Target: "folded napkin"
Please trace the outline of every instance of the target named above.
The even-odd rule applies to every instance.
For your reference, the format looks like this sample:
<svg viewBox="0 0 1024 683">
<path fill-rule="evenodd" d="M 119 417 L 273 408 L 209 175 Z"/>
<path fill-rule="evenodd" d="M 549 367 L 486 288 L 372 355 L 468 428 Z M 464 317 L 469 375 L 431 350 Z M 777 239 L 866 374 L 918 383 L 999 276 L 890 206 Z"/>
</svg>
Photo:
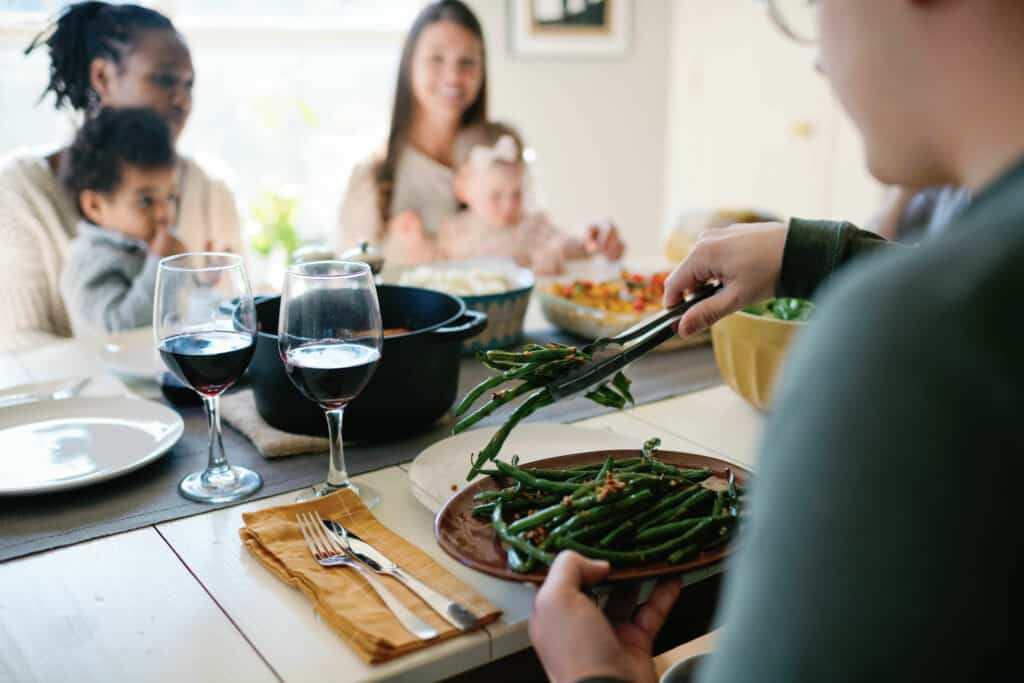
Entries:
<svg viewBox="0 0 1024 683">
<path fill-rule="evenodd" d="M 325 452 L 329 450 L 329 443 L 327 438 L 288 433 L 267 424 L 258 413 L 251 389 L 225 395 L 220 399 L 221 418 L 248 438 L 265 458 L 273 458 L 315 452 Z"/>
<path fill-rule="evenodd" d="M 316 510 L 323 518 L 338 521 L 429 586 L 463 605 L 480 617 L 482 625 L 500 617 L 500 611 L 485 599 L 453 576 L 417 547 L 395 534 L 377 520 L 352 491 L 343 490 L 320 499 L 242 514 L 245 526 L 238 531 L 245 546 L 274 574 L 301 590 L 313 603 L 322 620 L 343 637 L 363 659 L 371 663 L 383 662 L 461 633 L 396 580 L 379 574 L 379 580 L 419 617 L 438 629 L 441 635 L 429 641 L 422 641 L 407 632 L 356 570 L 342 567 L 327 568 L 319 566 L 310 553 L 296 521 L 297 514 Z"/>
</svg>

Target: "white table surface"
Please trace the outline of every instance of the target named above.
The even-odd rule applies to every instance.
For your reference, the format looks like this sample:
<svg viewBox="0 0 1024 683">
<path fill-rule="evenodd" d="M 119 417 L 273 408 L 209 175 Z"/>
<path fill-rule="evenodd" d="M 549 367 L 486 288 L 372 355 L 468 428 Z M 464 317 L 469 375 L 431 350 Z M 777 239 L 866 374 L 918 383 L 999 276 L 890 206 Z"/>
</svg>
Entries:
<svg viewBox="0 0 1024 683">
<path fill-rule="evenodd" d="M 237 534 L 243 512 L 293 501 L 295 492 L 0 563 L 0 681 L 263 681 L 435 681 L 463 672 L 530 647 L 525 627 L 534 588 L 487 577 L 454 563 L 433 541 L 433 517 L 409 492 L 406 464 L 358 476 L 381 492 L 382 504 L 374 511 L 383 523 L 424 550 L 504 611 L 501 620 L 478 632 L 447 641 L 381 665 L 366 665 L 328 628 L 320 622 L 303 596 L 271 575 L 242 548 Z M 576 423 L 645 439 L 659 435 L 665 448 L 715 455 L 752 468 L 763 417 L 725 386 L 719 387 Z M 0 354 L 0 387 L 89 373 L 96 378 L 84 394 L 108 395 L 124 388 L 88 350 L 68 340 L 19 354 Z M 685 579 L 692 583 L 719 570 L 712 568 L 691 573 Z"/>
</svg>

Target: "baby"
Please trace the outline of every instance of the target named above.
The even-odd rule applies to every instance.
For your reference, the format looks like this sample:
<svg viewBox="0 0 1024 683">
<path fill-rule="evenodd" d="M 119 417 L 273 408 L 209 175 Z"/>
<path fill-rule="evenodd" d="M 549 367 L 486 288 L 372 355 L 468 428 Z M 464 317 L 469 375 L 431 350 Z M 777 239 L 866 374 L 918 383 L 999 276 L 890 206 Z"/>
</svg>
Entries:
<svg viewBox="0 0 1024 683">
<path fill-rule="evenodd" d="M 165 120 L 149 109 L 104 109 L 83 124 L 69 150 L 69 162 L 64 180 L 83 217 L 71 246 L 61 277 L 61 292 L 76 334 L 87 330 L 110 333 L 151 324 L 156 272 L 161 257 L 185 252 L 184 245 L 172 234 L 177 208 L 176 158 L 172 137 Z"/>
<path fill-rule="evenodd" d="M 423 261 L 493 256 L 511 257 L 521 265 L 532 268 L 538 275 L 560 274 L 566 260 L 584 258 L 600 252 L 613 261 L 622 255 L 624 248 L 613 228 L 591 228 L 585 240 L 566 235 L 551 224 L 544 213 L 524 211 L 524 190 L 526 170 L 522 157 L 523 145 L 519 134 L 511 127 L 498 123 L 482 123 L 467 127 L 457 135 L 454 147 L 456 170 L 454 181 L 455 195 L 467 208 L 443 222 L 433 246 L 425 235 L 418 241 L 414 233 L 406 243 L 419 243 L 415 252 L 421 257 L 413 260 Z M 396 225 L 397 231 L 402 232 L 403 225 Z M 417 232 L 412 225 L 406 232 Z"/>
</svg>

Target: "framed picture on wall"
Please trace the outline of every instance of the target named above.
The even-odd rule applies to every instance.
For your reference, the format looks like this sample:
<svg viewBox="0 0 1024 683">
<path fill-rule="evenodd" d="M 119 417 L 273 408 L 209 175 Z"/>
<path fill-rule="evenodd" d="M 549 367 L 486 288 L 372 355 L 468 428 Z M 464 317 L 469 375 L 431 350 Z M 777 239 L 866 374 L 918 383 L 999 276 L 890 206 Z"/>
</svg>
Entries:
<svg viewBox="0 0 1024 683">
<path fill-rule="evenodd" d="M 514 56 L 529 58 L 613 58 L 625 55 L 629 51 L 633 17 L 633 0 L 508 0 L 509 49 Z"/>
</svg>

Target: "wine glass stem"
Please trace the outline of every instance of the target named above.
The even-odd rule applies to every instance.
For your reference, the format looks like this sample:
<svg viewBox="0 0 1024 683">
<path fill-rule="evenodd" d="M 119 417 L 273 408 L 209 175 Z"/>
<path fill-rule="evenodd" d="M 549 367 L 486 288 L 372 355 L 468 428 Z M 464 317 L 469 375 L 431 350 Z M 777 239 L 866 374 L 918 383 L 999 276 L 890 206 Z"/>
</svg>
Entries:
<svg viewBox="0 0 1024 683">
<path fill-rule="evenodd" d="M 219 409 L 219 396 L 208 396 L 204 395 L 203 400 L 208 420 L 209 442 L 209 452 L 207 472 L 224 470 L 228 465 L 223 445 Z"/>
<path fill-rule="evenodd" d="M 332 487 L 346 487 L 350 485 L 345 462 L 342 435 L 342 427 L 344 407 L 325 410 L 327 420 L 330 444 L 330 457 L 327 484 Z"/>
</svg>

